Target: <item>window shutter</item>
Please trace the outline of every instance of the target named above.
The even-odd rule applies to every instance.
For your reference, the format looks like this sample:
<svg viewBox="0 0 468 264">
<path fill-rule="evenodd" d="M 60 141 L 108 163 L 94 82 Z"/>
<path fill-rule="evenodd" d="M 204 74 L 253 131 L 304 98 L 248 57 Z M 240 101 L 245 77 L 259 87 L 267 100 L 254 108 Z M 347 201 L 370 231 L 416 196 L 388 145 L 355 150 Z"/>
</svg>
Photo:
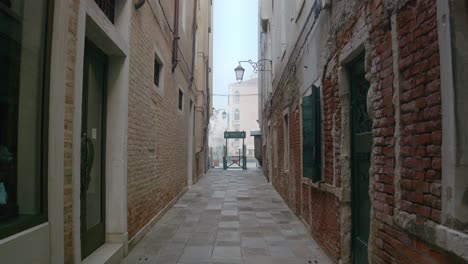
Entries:
<svg viewBox="0 0 468 264">
<path fill-rule="evenodd" d="M 302 104 L 302 109 L 303 143 L 303 176 L 312 179 L 313 182 L 317 182 L 321 180 L 321 117 L 320 96 L 320 92 L 319 88 L 314 86 L 312 89 L 312 95 L 303 97 Z"/>
</svg>

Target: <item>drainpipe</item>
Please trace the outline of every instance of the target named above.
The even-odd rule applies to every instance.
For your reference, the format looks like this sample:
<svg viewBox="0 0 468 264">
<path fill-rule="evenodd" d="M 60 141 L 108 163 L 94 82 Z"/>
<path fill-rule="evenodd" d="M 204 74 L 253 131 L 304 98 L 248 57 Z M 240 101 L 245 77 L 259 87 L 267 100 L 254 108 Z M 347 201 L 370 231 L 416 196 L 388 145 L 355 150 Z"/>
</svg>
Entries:
<svg viewBox="0 0 468 264">
<path fill-rule="evenodd" d="M 192 69 L 190 81 L 190 88 L 192 88 L 194 82 L 195 66 L 196 56 L 197 54 L 196 49 L 196 45 L 197 37 L 196 39 L 197 33 L 197 12 L 198 0 L 195 0 L 193 12 L 192 34 L 192 66 L 191 64 Z"/>
<path fill-rule="evenodd" d="M 178 42 L 180 38 L 179 35 L 179 0 L 175 0 L 174 22 L 173 42 L 172 64 L 172 72 L 174 72 L 178 64 L 178 50 L 179 44 Z"/>
</svg>

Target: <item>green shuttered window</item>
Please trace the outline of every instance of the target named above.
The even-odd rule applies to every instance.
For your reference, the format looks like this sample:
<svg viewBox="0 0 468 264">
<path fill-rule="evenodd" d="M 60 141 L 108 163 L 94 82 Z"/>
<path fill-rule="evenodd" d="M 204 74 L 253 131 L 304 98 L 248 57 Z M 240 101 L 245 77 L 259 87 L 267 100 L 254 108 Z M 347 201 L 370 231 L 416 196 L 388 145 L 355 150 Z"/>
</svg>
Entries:
<svg viewBox="0 0 468 264">
<path fill-rule="evenodd" d="M 321 124 L 320 89 L 317 87 L 313 86 L 311 95 L 302 98 L 302 130 L 303 136 L 302 140 L 303 152 L 303 177 L 310 178 L 313 182 L 317 182 L 321 180 L 321 161 L 322 157 L 321 150 Z"/>
</svg>

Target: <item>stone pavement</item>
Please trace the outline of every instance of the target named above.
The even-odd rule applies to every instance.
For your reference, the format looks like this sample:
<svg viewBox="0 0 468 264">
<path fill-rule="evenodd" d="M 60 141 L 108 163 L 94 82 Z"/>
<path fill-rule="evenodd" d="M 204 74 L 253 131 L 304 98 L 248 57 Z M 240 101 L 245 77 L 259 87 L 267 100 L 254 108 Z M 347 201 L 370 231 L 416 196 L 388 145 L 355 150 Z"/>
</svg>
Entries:
<svg viewBox="0 0 468 264">
<path fill-rule="evenodd" d="M 190 189 L 173 208 L 168 211 L 163 217 L 136 246 L 121 264 L 173 264 L 177 263 L 186 264 L 219 263 L 272 264 L 313 264 L 332 263 L 309 234 L 303 224 L 290 210 L 279 195 L 265 179 L 258 168 L 245 171 L 225 171 L 216 169 L 211 171 Z"/>
</svg>

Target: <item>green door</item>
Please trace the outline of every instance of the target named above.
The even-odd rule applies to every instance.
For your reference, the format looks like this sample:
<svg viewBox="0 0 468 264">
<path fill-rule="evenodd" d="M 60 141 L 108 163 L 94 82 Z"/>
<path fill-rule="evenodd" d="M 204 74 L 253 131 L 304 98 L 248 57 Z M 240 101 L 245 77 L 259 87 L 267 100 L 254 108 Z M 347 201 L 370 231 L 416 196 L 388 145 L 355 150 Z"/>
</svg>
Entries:
<svg viewBox="0 0 468 264">
<path fill-rule="evenodd" d="M 104 178 L 105 130 L 105 92 L 107 69 L 107 59 L 103 52 L 96 47 L 91 42 L 86 41 L 85 47 L 84 68 L 82 115 L 81 144 L 81 236 L 82 256 L 83 260 L 104 243 L 105 231 L 105 187 Z"/>
<path fill-rule="evenodd" d="M 352 177 L 351 185 L 352 191 L 352 253 L 353 263 L 368 263 L 368 243 L 370 223 L 369 179 L 370 157 L 372 146 L 372 122 L 368 115 L 367 108 L 367 93 L 370 85 L 365 78 L 364 58 L 362 57 L 350 65 L 349 69 L 351 84 L 350 82 L 351 132 L 351 140 Z"/>
</svg>

